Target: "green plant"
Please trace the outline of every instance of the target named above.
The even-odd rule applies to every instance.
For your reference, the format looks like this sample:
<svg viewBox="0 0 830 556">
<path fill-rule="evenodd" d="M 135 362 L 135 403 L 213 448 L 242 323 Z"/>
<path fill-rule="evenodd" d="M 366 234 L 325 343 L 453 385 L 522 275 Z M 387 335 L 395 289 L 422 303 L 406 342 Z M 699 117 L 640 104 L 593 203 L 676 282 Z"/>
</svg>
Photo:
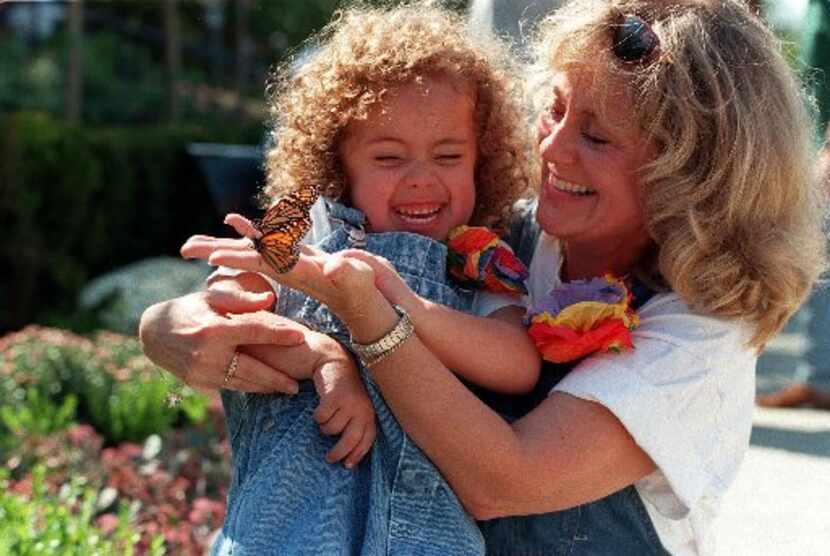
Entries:
<svg viewBox="0 0 830 556">
<path fill-rule="evenodd" d="M 35 434 L 43 436 L 67 427 L 74 421 L 77 404 L 77 397 L 71 394 L 67 395 L 62 402 L 57 404 L 48 399 L 41 391 L 33 387 L 28 387 L 22 404 L 15 408 L 8 406 L 0 406 L 0 420 L 12 434 L 19 436 Z"/>
<path fill-rule="evenodd" d="M 114 535 L 119 525 L 129 524 L 134 534 L 140 535 L 137 553 L 146 554 L 163 537 L 169 554 L 204 554 L 210 542 L 211 532 L 221 525 L 224 517 L 224 501 L 229 480 L 229 448 L 222 426 L 219 405 L 211 405 L 210 422 L 173 429 L 162 435 L 150 435 L 143 444 L 125 443 L 104 448 L 102 437 L 88 424 L 79 424 L 43 437 L 32 436 L 23 439 L 12 457 L 7 460 L 0 459 L 0 469 L 6 468 L 7 482 L 0 481 L 0 489 L 32 499 L 37 468 L 46 465 L 45 485 L 39 490 L 56 499 L 75 481 L 86 490 L 97 492 L 94 523 L 106 535 Z M 83 550 L 71 554 L 87 554 Z M 0 545 L 0 554 L 7 554 Z M 127 508 L 130 515 L 122 516 Z"/>
<path fill-rule="evenodd" d="M 138 442 L 155 433 L 163 433 L 179 421 L 200 422 L 205 418 L 208 398 L 184 386 L 151 363 L 142 353 L 137 339 L 112 333 L 99 333 L 90 339 L 55 329 L 30 327 L 0 339 L 0 417 L 0 438 L 18 438 L 27 434 L 46 434 L 71 423 L 75 417 L 93 425 L 110 444 L 126 440 Z M 172 406 L 167 400 L 172 391 L 177 391 L 183 402 Z"/>
<path fill-rule="evenodd" d="M 131 380 L 117 381 L 110 378 L 102 366 L 97 370 L 91 365 L 87 372 L 88 376 L 83 394 L 86 406 L 88 420 L 111 442 L 130 441 L 139 441 L 154 433 L 163 432 L 171 428 L 179 416 L 179 410 L 167 402 L 171 387 L 158 375 L 136 374 Z"/>
<path fill-rule="evenodd" d="M 22 556 L 37 556 L 51 554 L 81 554 L 88 555 L 133 554 L 140 539 L 130 524 L 133 511 L 124 503 L 119 509 L 116 527 L 108 533 L 104 531 L 95 524 L 96 490 L 86 487 L 86 480 L 81 477 L 75 477 L 63 485 L 57 494 L 51 493 L 47 486 L 45 465 L 37 465 L 32 472 L 30 493 L 13 492 L 6 476 L 0 476 L 0 554 L 14 554 Z M 148 553 L 154 555 L 164 554 L 163 538 L 157 537 L 152 540 Z"/>
</svg>

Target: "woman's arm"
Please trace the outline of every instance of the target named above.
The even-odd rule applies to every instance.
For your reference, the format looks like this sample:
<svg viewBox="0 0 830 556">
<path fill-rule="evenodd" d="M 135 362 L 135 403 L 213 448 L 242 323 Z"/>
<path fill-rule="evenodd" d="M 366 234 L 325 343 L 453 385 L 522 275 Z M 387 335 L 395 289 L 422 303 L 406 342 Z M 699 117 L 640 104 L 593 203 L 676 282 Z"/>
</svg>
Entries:
<svg viewBox="0 0 830 556">
<path fill-rule="evenodd" d="M 484 318 L 460 312 L 440 304 L 425 300 L 412 291 L 391 263 L 382 258 L 360 250 L 353 249 L 341 252 L 337 256 L 361 261 L 369 266 L 374 274 L 374 284 L 387 300 L 404 308 L 409 314 L 419 332 L 419 337 L 426 346 L 442 363 L 467 380 L 494 391 L 509 393 L 524 393 L 530 391 L 538 380 L 541 364 L 540 356 L 522 321 L 524 310 L 517 306 L 505 307 Z M 509 358 L 504 357 L 505 353 L 511 353 Z"/>
<path fill-rule="evenodd" d="M 387 402 L 404 428 L 442 472 L 466 508 L 478 519 L 548 512 L 571 507 L 604 497 L 644 477 L 654 469 L 654 463 L 637 445 L 617 418 L 601 405 L 556 392 L 524 418 L 510 425 L 467 390 L 420 341 L 417 332 L 398 350 L 372 367 L 371 371 Z M 386 300 L 379 295 L 363 297 L 363 311 L 342 315 L 357 341 L 369 341 L 382 335 L 394 326 L 398 317 Z"/>
</svg>

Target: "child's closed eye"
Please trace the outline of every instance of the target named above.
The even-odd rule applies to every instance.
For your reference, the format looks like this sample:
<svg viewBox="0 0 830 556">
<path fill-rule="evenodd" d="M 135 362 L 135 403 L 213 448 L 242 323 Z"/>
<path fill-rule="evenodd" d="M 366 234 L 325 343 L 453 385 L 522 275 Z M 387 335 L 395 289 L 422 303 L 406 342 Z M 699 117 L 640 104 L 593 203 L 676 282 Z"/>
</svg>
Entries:
<svg viewBox="0 0 830 556">
<path fill-rule="evenodd" d="M 462 159 L 464 155 L 460 153 L 442 153 L 434 156 L 434 159 L 440 164 L 452 164 L 456 163 Z"/>
<path fill-rule="evenodd" d="M 382 155 L 375 155 L 373 158 L 375 162 L 383 166 L 392 166 L 397 165 L 403 162 L 403 157 L 398 155 L 392 154 L 384 154 Z"/>
</svg>

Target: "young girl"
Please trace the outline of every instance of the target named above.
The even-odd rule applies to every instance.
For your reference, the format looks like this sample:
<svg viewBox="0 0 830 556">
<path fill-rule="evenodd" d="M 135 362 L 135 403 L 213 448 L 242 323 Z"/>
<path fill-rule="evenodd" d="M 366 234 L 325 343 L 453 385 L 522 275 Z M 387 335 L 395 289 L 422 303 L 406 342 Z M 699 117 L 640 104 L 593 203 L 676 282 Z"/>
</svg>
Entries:
<svg viewBox="0 0 830 556">
<path fill-rule="evenodd" d="M 276 145 L 267 155 L 268 179 L 264 194 L 271 199 L 315 185 L 323 191 L 326 204 L 315 209 L 315 246 L 328 253 L 358 247 L 390 259 L 413 291 L 432 303 L 428 322 L 418 322 L 419 330 L 432 327 L 431 347 L 439 358 L 466 380 L 493 391 L 519 393 L 531 390 L 539 375 L 539 357 L 524 328 L 497 319 L 486 322 L 441 307 L 470 312 L 474 295 L 447 280 L 447 247 L 442 243 L 454 227 L 494 223 L 531 184 L 531 153 L 518 103 L 516 84 L 497 45 L 473 41 L 456 17 L 423 4 L 387 9 L 345 11 L 321 33 L 318 51 L 293 75 L 278 81 L 272 107 Z M 431 531 L 430 546 L 439 554 L 482 552 L 481 536 L 435 468 L 402 432 L 372 383 L 364 376 L 369 395 L 352 367 L 323 359 L 308 370 L 318 393 L 306 380 L 296 397 L 245 395 L 229 390 L 222 391 L 232 445 L 234 474 L 223 531 L 214 553 L 357 553 L 410 553 L 424 550 L 419 531 Z M 349 341 L 346 329 L 321 303 L 295 290 L 281 288 L 276 311 L 309 324 L 314 330 Z M 257 257 L 248 240 L 218 240 L 196 235 L 181 248 L 184 256 L 204 256 L 219 249 L 244 250 Z M 469 330 L 469 340 L 461 351 L 454 337 L 442 335 L 444 316 Z M 259 275 L 245 274 L 229 279 L 249 290 L 270 291 L 271 285 Z M 325 463 L 341 460 L 351 469 L 371 447 L 375 436 L 374 405 L 381 433 L 368 461 L 351 471 Z M 226 220 L 249 237 L 256 233 L 239 215 Z M 512 306 L 497 310 L 496 317 L 519 311 L 517 298 Z M 319 434 L 315 420 L 326 435 L 342 434 L 338 443 Z M 436 520 L 441 520 L 443 535 L 434 536 Z M 233 362 L 226 378 L 232 388 Z M 500 355 L 510 349 L 510 364 Z"/>
</svg>

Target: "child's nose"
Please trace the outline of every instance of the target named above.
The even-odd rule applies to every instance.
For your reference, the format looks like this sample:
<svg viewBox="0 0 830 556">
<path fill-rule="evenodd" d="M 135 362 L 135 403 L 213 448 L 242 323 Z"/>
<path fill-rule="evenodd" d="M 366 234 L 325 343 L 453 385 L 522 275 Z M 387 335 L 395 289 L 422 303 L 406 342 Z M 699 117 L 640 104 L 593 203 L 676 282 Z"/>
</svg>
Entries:
<svg viewBox="0 0 830 556">
<path fill-rule="evenodd" d="M 418 188 L 430 187 L 434 184 L 435 178 L 427 163 L 415 160 L 411 165 L 404 177 L 405 185 L 409 187 Z"/>
</svg>

